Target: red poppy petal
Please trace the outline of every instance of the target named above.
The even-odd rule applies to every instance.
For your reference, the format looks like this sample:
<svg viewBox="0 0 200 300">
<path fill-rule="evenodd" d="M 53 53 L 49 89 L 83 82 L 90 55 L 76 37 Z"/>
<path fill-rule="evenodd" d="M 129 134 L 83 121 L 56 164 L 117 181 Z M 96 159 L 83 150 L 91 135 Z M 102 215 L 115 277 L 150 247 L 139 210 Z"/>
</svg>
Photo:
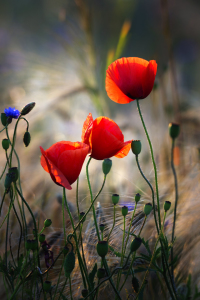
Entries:
<svg viewBox="0 0 200 300">
<path fill-rule="evenodd" d="M 68 150 L 63 152 L 60 156 L 58 162 L 58 167 L 61 172 L 66 176 L 70 184 L 74 183 L 77 179 L 81 171 L 82 167 L 82 166 L 87 155 L 89 150 L 89 146 L 85 144 L 77 142 L 72 144 L 74 144 L 74 150 Z"/>
<path fill-rule="evenodd" d="M 81 135 L 82 142 L 87 144 L 90 145 L 90 144 L 89 140 L 93 125 L 93 118 L 91 113 L 90 112 L 86 119 L 83 125 L 82 132 L 82 137 Z"/>
<path fill-rule="evenodd" d="M 45 168 L 44 168 L 46 172 L 46 168 L 47 166 L 48 170 L 47 172 L 50 173 L 52 179 L 55 183 L 64 187 L 69 190 L 73 189 L 72 188 L 68 181 L 61 171 L 55 166 L 47 156 L 43 148 L 41 146 L 40 148 L 43 158 L 42 160 L 41 158 L 42 162 L 44 158 L 46 162 Z"/>
<path fill-rule="evenodd" d="M 122 158 L 126 156 L 127 156 L 131 148 L 131 142 L 133 141 L 128 141 L 123 144 L 125 144 L 123 148 L 114 156 L 118 158 Z"/>
<path fill-rule="evenodd" d="M 157 64 L 154 60 L 150 61 L 148 65 L 144 74 L 143 82 L 143 86 L 144 96 L 143 98 L 145 98 L 149 95 L 153 88 L 156 74 L 157 70 Z"/>
</svg>

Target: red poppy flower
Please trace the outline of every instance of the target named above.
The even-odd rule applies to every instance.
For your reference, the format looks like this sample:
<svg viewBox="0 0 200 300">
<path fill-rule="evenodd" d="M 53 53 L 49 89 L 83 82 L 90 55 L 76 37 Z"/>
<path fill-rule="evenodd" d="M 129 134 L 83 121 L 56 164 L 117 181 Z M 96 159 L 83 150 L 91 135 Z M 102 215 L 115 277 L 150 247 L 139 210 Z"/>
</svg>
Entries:
<svg viewBox="0 0 200 300">
<path fill-rule="evenodd" d="M 109 66 L 106 75 L 106 90 L 108 95 L 110 99 L 116 102 L 121 104 L 125 104 L 130 102 L 136 99 L 142 99 L 147 97 L 150 93 L 153 87 L 156 74 L 157 70 L 157 63 L 153 60 L 149 61 L 149 62 L 143 59 L 135 57 L 130 57 L 128 58 L 122 58 L 115 61 Z"/>
<path fill-rule="evenodd" d="M 41 146 L 40 149 L 42 154 L 41 159 L 41 164 L 45 171 L 49 173 L 52 179 L 56 184 L 64 187 L 69 190 L 72 189 L 70 185 L 76 181 L 81 171 L 82 166 L 87 155 L 89 151 L 89 146 L 80 142 L 61 141 L 54 144 L 49 148 L 45 151 Z"/>
<path fill-rule="evenodd" d="M 96 159 L 101 160 L 115 156 L 119 158 L 126 156 L 129 152 L 131 145 L 131 141 L 124 142 L 124 137 L 118 125 L 112 120 L 106 117 L 99 117 L 93 121 L 93 116 L 92 118 L 91 112 L 84 123 L 82 131 L 82 142 L 89 145 L 91 154 L 91 157 Z"/>
</svg>

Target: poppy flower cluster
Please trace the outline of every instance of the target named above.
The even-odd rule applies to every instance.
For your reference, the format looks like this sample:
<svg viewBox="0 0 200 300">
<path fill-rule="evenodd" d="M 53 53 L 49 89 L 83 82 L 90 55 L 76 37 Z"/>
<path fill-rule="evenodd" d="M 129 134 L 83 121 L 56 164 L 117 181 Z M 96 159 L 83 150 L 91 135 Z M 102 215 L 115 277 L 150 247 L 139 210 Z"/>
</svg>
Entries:
<svg viewBox="0 0 200 300">
<path fill-rule="evenodd" d="M 132 141 L 124 141 L 124 137 L 118 125 L 112 120 L 103 116 L 99 117 L 94 120 L 90 112 L 83 125 L 82 134 L 82 142 L 61 141 L 56 143 L 46 150 L 40 147 L 41 153 L 41 164 L 45 171 L 49 173 L 52 179 L 56 184 L 64 187 L 70 190 L 72 185 L 77 179 L 81 171 L 85 159 L 88 153 L 93 158 L 97 160 L 103 160 L 115 156 L 119 158 L 125 157 L 130 151 Z M 157 69 L 157 65 L 155 61 L 148 61 L 138 58 L 121 58 L 111 64 L 107 70 L 106 81 L 106 90 L 110 99 L 121 104 L 130 102 L 136 99 L 142 99 L 148 96 L 153 87 Z"/>
</svg>

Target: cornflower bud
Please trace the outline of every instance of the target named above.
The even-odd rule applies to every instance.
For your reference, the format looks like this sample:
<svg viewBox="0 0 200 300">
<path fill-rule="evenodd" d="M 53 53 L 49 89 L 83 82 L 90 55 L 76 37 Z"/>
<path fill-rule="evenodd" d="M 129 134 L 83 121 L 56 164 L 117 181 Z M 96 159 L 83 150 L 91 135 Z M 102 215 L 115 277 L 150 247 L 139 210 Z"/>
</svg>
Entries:
<svg viewBox="0 0 200 300">
<path fill-rule="evenodd" d="M 166 212 L 170 209 L 171 205 L 171 202 L 169 201 L 165 201 L 164 206 L 164 211 Z"/>
<path fill-rule="evenodd" d="M 128 207 L 127 206 L 123 206 L 122 209 L 122 215 L 125 217 L 128 213 Z"/>
<path fill-rule="evenodd" d="M 105 159 L 102 164 L 102 168 L 104 175 L 106 175 L 110 172 L 112 165 L 112 160 L 108 159 Z"/>
<path fill-rule="evenodd" d="M 65 258 L 64 264 L 64 268 L 65 276 L 68 278 L 73 270 L 75 266 L 75 256 L 74 252 L 70 251 L 72 252 L 69 252 Z"/>
<path fill-rule="evenodd" d="M 113 194 L 112 197 L 112 202 L 115 206 L 119 201 L 119 195 L 117 194 Z"/>
<path fill-rule="evenodd" d="M 139 155 L 141 151 L 141 146 L 142 148 L 141 141 L 139 140 L 133 140 L 131 144 L 131 147 L 132 151 L 135 155 Z"/>
<path fill-rule="evenodd" d="M 29 113 L 34 107 L 35 106 L 35 102 L 32 102 L 28 104 L 22 109 L 21 114 L 21 115 L 25 115 Z"/>
<path fill-rule="evenodd" d="M 105 257 L 108 252 L 108 242 L 106 241 L 98 241 L 97 245 L 96 246 L 97 252 L 99 256 L 104 257 Z"/>
<path fill-rule="evenodd" d="M 11 185 L 11 183 L 12 183 L 14 178 L 14 174 L 12 173 L 7 173 L 6 176 L 4 184 L 5 188 L 5 189 L 9 189 Z"/>
<path fill-rule="evenodd" d="M 105 228 L 105 225 L 104 224 L 100 224 L 99 227 L 101 232 L 103 232 Z"/>
<path fill-rule="evenodd" d="M 7 139 L 3 139 L 2 142 L 2 146 L 5 151 L 9 149 L 9 140 Z"/>
<path fill-rule="evenodd" d="M 151 203 L 148 203 L 144 205 L 144 212 L 146 216 L 150 214 L 152 210 L 152 208 L 153 208 Z"/>
<path fill-rule="evenodd" d="M 135 200 L 136 204 L 138 203 L 141 197 L 141 196 L 138 192 L 135 196 Z"/>
<path fill-rule="evenodd" d="M 6 125 L 11 123 L 12 122 L 12 118 L 8 117 L 7 117 L 5 113 L 1 113 L 1 122 L 3 126 L 7 126 Z"/>
<path fill-rule="evenodd" d="M 27 130 L 24 135 L 23 140 L 25 147 L 28 147 L 29 143 L 30 145 L 31 138 L 30 134 Z"/>
<path fill-rule="evenodd" d="M 177 123 L 169 123 L 169 133 L 171 138 L 173 139 L 177 138 L 180 132 L 180 125 Z"/>
<path fill-rule="evenodd" d="M 51 226 L 52 222 L 51 219 L 46 219 L 44 222 L 44 226 L 45 228 Z"/>
<path fill-rule="evenodd" d="M 135 237 L 135 239 L 133 239 L 130 246 L 130 250 L 131 252 L 135 252 L 140 246 L 142 242 L 141 238 L 139 237 Z"/>
</svg>

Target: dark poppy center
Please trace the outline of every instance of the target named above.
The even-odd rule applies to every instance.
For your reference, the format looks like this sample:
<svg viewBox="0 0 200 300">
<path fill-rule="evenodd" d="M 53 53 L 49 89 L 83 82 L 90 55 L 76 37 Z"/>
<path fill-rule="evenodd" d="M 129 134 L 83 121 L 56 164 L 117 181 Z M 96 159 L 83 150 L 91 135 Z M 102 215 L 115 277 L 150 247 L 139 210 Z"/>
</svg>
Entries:
<svg viewBox="0 0 200 300">
<path fill-rule="evenodd" d="M 136 99 L 129 93 L 125 94 L 130 98 L 134 100 Z"/>
</svg>

